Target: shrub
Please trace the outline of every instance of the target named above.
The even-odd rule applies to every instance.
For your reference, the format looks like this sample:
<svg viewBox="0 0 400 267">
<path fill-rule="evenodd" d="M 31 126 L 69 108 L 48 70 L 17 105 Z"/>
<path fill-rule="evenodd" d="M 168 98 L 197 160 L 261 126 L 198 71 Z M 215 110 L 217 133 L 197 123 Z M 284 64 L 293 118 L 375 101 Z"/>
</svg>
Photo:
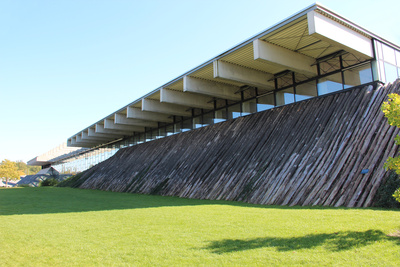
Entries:
<svg viewBox="0 0 400 267">
<path fill-rule="evenodd" d="M 400 187 L 400 182 L 399 175 L 397 175 L 395 171 L 390 171 L 389 175 L 388 176 L 385 181 L 381 184 L 376 194 L 374 203 L 375 202 L 374 206 L 378 207 L 389 208 L 400 208 L 400 203 L 397 202 L 394 195 L 396 191 L 396 189 Z"/>
<path fill-rule="evenodd" d="M 49 179 L 44 180 L 39 183 L 39 186 L 55 186 L 59 183 L 58 182 L 57 180 L 53 178 L 49 178 Z"/>
<path fill-rule="evenodd" d="M 28 184 L 18 184 L 17 187 L 32 187 L 32 185 Z"/>
<path fill-rule="evenodd" d="M 85 181 L 80 181 L 80 177 L 82 176 L 83 172 L 82 172 L 68 178 L 61 182 L 56 186 L 61 187 L 68 187 L 77 188 Z"/>
</svg>

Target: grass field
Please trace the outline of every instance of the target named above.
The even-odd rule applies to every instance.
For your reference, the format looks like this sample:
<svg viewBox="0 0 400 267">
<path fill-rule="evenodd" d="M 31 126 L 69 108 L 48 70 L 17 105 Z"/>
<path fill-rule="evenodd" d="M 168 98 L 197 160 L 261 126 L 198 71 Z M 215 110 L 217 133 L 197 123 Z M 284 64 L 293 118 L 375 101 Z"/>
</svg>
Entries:
<svg viewBox="0 0 400 267">
<path fill-rule="evenodd" d="M 41 187 L 43 188 L 32 188 L 0 189 L 0 266 L 98 266 L 146 266 L 150 265 L 163 266 L 257 266 L 263 265 L 366 266 L 400 266 L 400 238 L 395 236 L 400 226 L 400 211 L 396 210 L 264 206 L 222 201 L 189 200 L 171 197 L 150 196 L 64 188 Z"/>
</svg>

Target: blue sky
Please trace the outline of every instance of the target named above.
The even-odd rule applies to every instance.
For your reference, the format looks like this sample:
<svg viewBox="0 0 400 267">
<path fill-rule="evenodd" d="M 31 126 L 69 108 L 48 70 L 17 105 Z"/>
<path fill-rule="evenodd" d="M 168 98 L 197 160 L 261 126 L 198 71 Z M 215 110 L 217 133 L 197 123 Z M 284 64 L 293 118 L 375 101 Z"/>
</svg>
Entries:
<svg viewBox="0 0 400 267">
<path fill-rule="evenodd" d="M 0 111 L 2 119 L 0 123 L 0 159 L 20 160 L 27 161 L 59 145 L 69 137 L 136 99 L 254 35 L 312 4 L 312 1 L 293 0 L 277 1 L 245 0 L 241 1 L 229 0 L 149 0 L 143 1 L 129 0 L 46 0 L 0 0 Z M 320 3 L 374 33 L 400 45 L 400 34 L 398 19 L 400 7 L 400 0 L 331 1 L 327 0 Z"/>
</svg>

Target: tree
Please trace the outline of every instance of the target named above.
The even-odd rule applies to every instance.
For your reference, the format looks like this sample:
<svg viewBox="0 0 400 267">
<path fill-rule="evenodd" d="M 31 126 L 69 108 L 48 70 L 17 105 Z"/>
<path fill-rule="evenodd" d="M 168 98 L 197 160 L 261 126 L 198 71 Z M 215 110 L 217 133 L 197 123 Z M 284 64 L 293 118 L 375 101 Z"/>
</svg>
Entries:
<svg viewBox="0 0 400 267">
<path fill-rule="evenodd" d="M 22 172 L 26 175 L 31 175 L 35 174 L 41 170 L 41 167 L 39 166 L 28 166 L 25 162 L 18 160 L 20 161 L 16 161 L 16 163 L 18 170 Z"/>
<path fill-rule="evenodd" d="M 0 164 L 0 177 L 6 178 L 6 187 L 8 184 L 9 179 L 20 179 L 21 172 L 19 171 L 18 170 L 16 163 L 11 161 L 7 159 L 4 159 Z"/>
<path fill-rule="evenodd" d="M 396 94 L 388 94 L 388 101 L 383 103 L 381 108 L 385 116 L 388 120 L 389 125 L 394 126 L 400 128 L 400 95 Z M 395 157 L 389 157 L 384 165 L 385 169 L 389 169 L 393 170 L 400 175 L 400 156 Z M 400 202 L 400 188 L 398 188 L 393 195 L 398 202 Z M 396 144 L 400 146 L 400 136 L 396 136 L 395 139 Z"/>
</svg>

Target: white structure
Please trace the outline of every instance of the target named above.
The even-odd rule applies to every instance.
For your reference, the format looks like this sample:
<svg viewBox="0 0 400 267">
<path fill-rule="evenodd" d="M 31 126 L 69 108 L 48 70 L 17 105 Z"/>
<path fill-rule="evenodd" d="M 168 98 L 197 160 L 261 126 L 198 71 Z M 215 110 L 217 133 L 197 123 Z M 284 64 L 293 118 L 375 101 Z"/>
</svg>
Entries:
<svg viewBox="0 0 400 267">
<path fill-rule="evenodd" d="M 86 159 L 91 161 L 86 167 L 105 159 L 119 148 L 134 145 L 253 113 L 280 106 L 374 82 L 383 82 L 392 81 L 400 75 L 400 47 L 377 36 L 318 4 L 314 4 L 285 20 L 254 36 L 240 44 L 169 82 L 104 118 L 81 130 L 67 140 L 68 146 L 90 148 L 91 154 L 87 154 Z M 70 162 L 73 157 L 65 157 L 56 164 L 64 164 L 68 158 Z M 35 159 L 32 164 L 41 164 L 41 159 Z M 93 152 L 96 159 L 92 162 Z M 108 152 L 107 156 L 101 155 Z"/>
</svg>

